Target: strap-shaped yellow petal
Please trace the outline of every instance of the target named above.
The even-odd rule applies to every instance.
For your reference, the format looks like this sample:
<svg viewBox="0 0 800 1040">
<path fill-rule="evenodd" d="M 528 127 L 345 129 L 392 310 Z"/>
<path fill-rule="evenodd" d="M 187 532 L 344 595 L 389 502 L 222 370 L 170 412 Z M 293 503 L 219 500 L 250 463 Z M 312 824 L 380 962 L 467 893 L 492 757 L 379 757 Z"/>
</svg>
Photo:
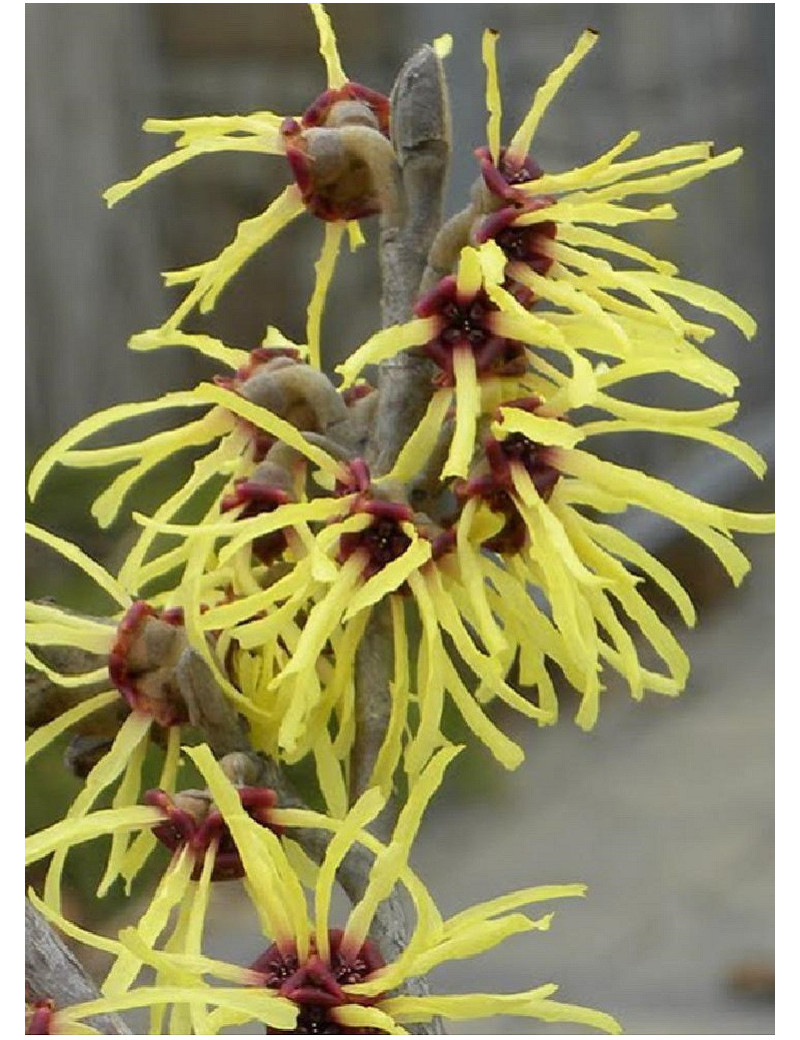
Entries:
<svg viewBox="0 0 800 1040">
<path fill-rule="evenodd" d="M 415 346 L 423 346 L 437 333 L 438 325 L 436 318 L 416 318 L 401 325 L 393 325 L 378 332 L 360 346 L 341 364 L 334 369 L 342 378 L 342 390 L 352 384 L 366 365 L 379 363 Z"/>
<path fill-rule="evenodd" d="M 376 574 L 367 580 L 363 586 L 354 593 L 343 616 L 343 621 L 347 621 L 362 610 L 372 606 L 400 588 L 411 573 L 419 570 L 431 559 L 432 551 L 431 543 L 426 538 L 414 537 L 405 552 L 385 566 Z"/>
<path fill-rule="evenodd" d="M 501 128 L 502 104 L 498 76 L 498 69 L 496 53 L 497 42 L 499 34 L 494 29 L 485 29 L 482 38 L 482 58 L 486 71 L 486 103 L 488 115 L 487 130 L 487 141 L 489 148 L 492 162 L 496 165 L 499 159 L 501 144 Z"/>
<path fill-rule="evenodd" d="M 102 836 L 152 827 L 164 819 L 164 812 L 154 807 L 133 805 L 122 808 L 102 810 L 76 819 L 66 818 L 26 838 L 25 843 L 25 861 L 26 865 L 37 861 L 63 845 L 73 846 Z"/>
<path fill-rule="evenodd" d="M 336 38 L 328 15 L 322 3 L 310 3 L 319 36 L 319 51 L 326 64 L 328 88 L 340 88 L 347 82 L 347 78 L 343 70 L 337 47 Z"/>
<path fill-rule="evenodd" d="M 455 424 L 449 452 L 441 473 L 442 479 L 467 476 L 476 445 L 477 419 L 481 412 L 481 394 L 478 382 L 474 355 L 467 349 L 458 346 L 453 353 L 453 362 L 455 381 Z"/>
<path fill-rule="evenodd" d="M 53 549 L 65 558 L 76 565 L 113 599 L 126 609 L 132 602 L 131 598 L 117 580 L 113 578 L 109 572 L 72 543 L 49 532 L 32 523 L 25 523 L 25 534 Z"/>
<path fill-rule="evenodd" d="M 328 290 L 334 273 L 336 261 L 345 229 L 345 222 L 325 222 L 324 239 L 320 255 L 315 264 L 316 277 L 313 292 L 308 306 L 306 335 L 309 351 L 309 362 L 314 368 L 321 369 L 321 356 L 320 335 L 322 315 Z"/>
<path fill-rule="evenodd" d="M 520 126 L 509 143 L 508 152 L 521 160 L 529 152 L 535 132 L 547 108 L 565 81 L 598 40 L 597 32 L 588 28 L 581 34 L 572 50 L 556 69 L 551 72 L 541 87 L 537 90 L 532 103 Z"/>
</svg>

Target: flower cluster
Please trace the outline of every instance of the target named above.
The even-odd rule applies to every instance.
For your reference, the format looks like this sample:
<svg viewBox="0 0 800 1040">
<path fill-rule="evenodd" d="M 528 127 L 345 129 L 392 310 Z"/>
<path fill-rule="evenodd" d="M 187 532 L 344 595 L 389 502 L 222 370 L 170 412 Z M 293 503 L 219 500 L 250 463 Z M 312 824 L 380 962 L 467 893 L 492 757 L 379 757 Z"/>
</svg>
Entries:
<svg viewBox="0 0 800 1040">
<path fill-rule="evenodd" d="M 27 533 L 84 571 L 114 603 L 106 616 L 87 618 L 47 602 L 27 604 L 26 661 L 60 697 L 32 722 L 26 761 L 65 733 L 92 745 L 83 788 L 63 820 L 28 839 L 29 861 L 51 857 L 40 907 L 65 933 L 115 956 L 100 1000 L 69 1010 L 40 1001 L 30 1012 L 31 1031 L 91 1031 L 83 1020 L 103 1011 L 152 1006 L 152 1031 L 205 1035 L 252 1020 L 273 1033 L 404 1033 L 403 1024 L 504 1013 L 619 1030 L 609 1015 L 555 1002 L 550 983 L 518 995 L 424 996 L 402 988 L 446 960 L 480 954 L 514 933 L 550 926 L 517 911 L 538 900 L 583 894 L 582 885 L 546 886 L 499 897 L 444 921 L 408 861 L 424 810 L 454 755 L 446 721 L 450 702 L 471 734 L 508 770 L 520 766 L 524 752 L 496 720 L 495 701 L 544 727 L 555 723 L 564 686 L 578 693 L 577 724 L 592 728 L 610 672 L 623 676 L 632 696 L 680 694 L 689 674 L 688 656 L 643 589 L 643 580 L 663 590 L 688 626 L 696 621 L 690 596 L 664 564 L 607 519 L 634 507 L 658 513 L 710 548 L 738 585 L 750 566 L 732 535 L 772 531 L 773 520 L 700 500 L 656 477 L 606 460 L 587 443 L 607 435 L 646 432 L 702 442 L 733 456 L 760 478 L 766 465 L 753 449 L 722 429 L 736 415 L 736 376 L 704 351 L 715 329 L 684 317 L 672 299 L 730 321 L 750 339 L 754 320 L 720 293 L 679 277 L 676 267 L 605 229 L 678 216 L 669 202 L 641 209 L 629 200 L 668 194 L 739 160 L 740 148 L 718 154 L 704 141 L 626 160 L 639 135 L 629 134 L 598 158 L 566 172 L 550 173 L 530 153 L 538 126 L 565 79 L 597 42 L 589 30 L 541 86 L 515 134 L 503 145 L 495 32 L 483 36 L 488 125 L 469 206 L 438 232 L 408 320 L 377 331 L 339 366 L 338 387 L 321 371 L 321 315 L 343 233 L 360 242 L 359 219 L 398 220 L 403 211 L 389 100 L 344 76 L 328 15 L 313 3 L 329 87 L 296 118 L 270 114 L 147 121 L 146 130 L 179 133 L 174 152 L 105 194 L 109 203 L 195 156 L 229 149 L 284 156 L 293 182 L 261 215 L 245 221 L 219 257 L 166 277 L 191 288 L 164 326 L 133 337 L 134 350 L 178 345 L 199 351 L 225 368 L 214 380 L 149 401 L 117 405 L 79 422 L 40 457 L 28 481 L 33 499 L 53 468 L 119 468 L 90 507 L 99 527 L 112 525 L 136 487 L 169 458 L 176 485 L 150 515 L 132 512 L 137 530 L 114 576 L 73 545 L 30 524 Z M 325 238 L 307 321 L 307 345 L 294 344 L 271 326 L 260 345 L 241 350 L 184 326 L 192 310 L 208 311 L 242 264 L 304 211 L 323 221 Z M 70 849 L 105 834 L 112 838 L 100 896 L 120 877 L 129 888 L 160 840 L 172 857 L 139 924 L 112 940 L 90 934 L 61 915 L 62 876 Z M 211 884 L 241 880 L 265 933 L 266 951 L 250 966 L 223 964 L 204 955 L 203 931 Z M 400 357 L 418 372 L 426 407 L 389 466 L 378 466 L 375 440 L 387 384 L 366 380 L 377 363 L 390 376 Z M 680 379 L 725 399 L 692 411 L 637 404 L 627 393 L 642 376 Z M 310 763 L 321 813 L 297 807 L 260 775 L 266 759 L 279 769 Z M 415 907 L 415 926 L 399 952 L 377 943 L 379 908 L 398 885 Z M 85 442 L 141 415 L 188 410 L 202 413 L 142 439 L 94 448 Z M 363 864 L 353 911 L 340 929 L 329 922 L 333 880 L 352 877 L 354 862 Z M 387 845 L 368 830 L 400 789 L 408 792 Z M 158 787 L 142 793 L 142 766 L 149 751 L 162 757 Z M 205 786 L 177 790 L 182 747 Z M 310 831 L 327 836 L 313 863 L 301 846 Z M 144 965 L 156 972 L 156 986 L 136 985 Z M 448 42 L 433 46 L 439 71 Z M 196 455 L 191 471 L 180 469 L 188 449 Z M 96 804 L 114 786 L 110 809 Z"/>
</svg>

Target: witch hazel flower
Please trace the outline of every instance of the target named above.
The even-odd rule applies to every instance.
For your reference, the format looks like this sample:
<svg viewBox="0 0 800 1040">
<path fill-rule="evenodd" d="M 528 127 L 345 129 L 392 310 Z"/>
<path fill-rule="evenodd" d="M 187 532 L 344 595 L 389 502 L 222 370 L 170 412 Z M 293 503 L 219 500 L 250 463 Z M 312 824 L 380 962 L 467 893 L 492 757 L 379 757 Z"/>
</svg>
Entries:
<svg viewBox="0 0 800 1040">
<path fill-rule="evenodd" d="M 29 523 L 25 533 L 53 549 L 80 568 L 123 609 L 122 615 L 105 621 L 78 616 L 47 604 L 26 604 L 26 644 L 26 663 L 58 686 L 76 690 L 75 703 L 38 728 L 26 739 L 26 763 L 65 732 L 90 733 L 103 737 L 96 762 L 86 776 L 84 786 L 66 814 L 70 825 L 79 823 L 109 786 L 118 783 L 112 804 L 115 809 L 136 804 L 140 790 L 142 769 L 149 746 L 154 743 L 165 746 L 159 786 L 172 791 L 178 767 L 181 728 L 188 720 L 188 710 L 176 683 L 176 669 L 188 643 L 178 612 L 158 610 L 141 601 L 133 601 L 113 577 L 77 547 Z M 47 652 L 50 647 L 73 649 L 106 662 L 102 666 L 84 674 L 60 673 L 47 664 Z M 104 894 L 125 866 L 129 851 L 125 834 L 114 835 L 99 893 Z M 62 844 L 55 849 L 45 884 L 45 899 L 56 908 L 60 902 L 60 882 L 70 845 Z M 80 687 L 101 685 L 101 691 L 87 696 L 79 695 Z"/>
<path fill-rule="evenodd" d="M 324 242 L 316 268 L 317 280 L 307 311 L 307 335 L 311 365 L 320 368 L 319 339 L 325 299 L 346 229 L 353 249 L 364 242 L 357 220 L 399 205 L 393 190 L 394 153 L 389 138 L 389 100 L 378 92 L 349 80 L 343 70 L 331 22 L 322 4 L 310 3 L 319 36 L 319 46 L 327 71 L 328 88 L 297 117 L 284 117 L 265 110 L 245 116 L 202 116 L 183 119 L 148 119 L 143 126 L 147 132 L 178 135 L 174 151 L 146 167 L 138 176 L 106 190 L 104 197 L 110 206 L 164 172 L 201 155 L 225 151 L 251 152 L 285 157 L 294 180 L 261 214 L 241 222 L 234 238 L 215 259 L 164 275 L 166 286 L 191 285 L 183 300 L 161 327 L 144 333 L 153 347 L 170 345 L 195 307 L 203 314 L 212 310 L 221 291 L 251 257 L 306 211 L 325 222 Z"/>
<path fill-rule="evenodd" d="M 536 397 L 504 402 L 483 441 L 483 456 L 468 479 L 455 487 L 464 506 L 458 521 L 465 542 L 476 542 L 486 552 L 473 556 L 477 585 L 506 636 L 511 660 L 519 649 L 522 675 L 526 674 L 529 641 L 522 636 L 519 616 L 520 599 L 509 591 L 508 575 L 523 589 L 528 585 L 541 590 L 549 604 L 552 620 L 571 652 L 557 661 L 582 698 L 576 721 L 586 729 L 596 722 L 603 665 L 622 673 L 637 700 L 647 689 L 674 696 L 682 691 L 689 673 L 689 660 L 670 630 L 637 589 L 642 573 L 670 596 L 685 623 L 693 626 L 696 612 L 685 590 L 667 568 L 624 533 L 584 514 L 587 507 L 597 514 L 623 512 L 629 505 L 647 509 L 675 522 L 712 549 L 737 585 L 750 566 L 731 538 L 733 532 L 768 533 L 774 529 L 774 517 L 740 512 L 707 503 L 651 476 L 601 459 L 578 446 L 588 439 L 616 433 L 653 432 L 703 441 L 735 456 L 761 478 L 766 464 L 751 447 L 717 428 L 735 416 L 736 405 L 725 404 L 694 411 L 675 411 L 620 402 L 600 390 L 591 403 L 611 413 L 614 418 L 583 421 L 571 418 L 557 389 L 548 402 Z M 666 675 L 643 668 L 635 642 L 618 611 L 641 635 L 667 666 Z M 608 373 L 606 386 L 624 377 L 624 364 Z"/>
<path fill-rule="evenodd" d="M 638 159 L 620 160 L 641 136 L 632 131 L 594 161 L 562 173 L 548 173 L 529 155 L 537 128 L 561 86 L 597 42 L 597 33 L 586 29 L 570 53 L 539 88 L 526 115 L 506 147 L 501 147 L 502 102 L 499 90 L 496 55 L 497 33 L 485 32 L 483 50 L 487 70 L 488 146 L 477 151 L 485 192 L 482 203 L 488 214 L 475 222 L 470 233 L 476 245 L 493 239 L 508 257 L 506 286 L 526 307 L 540 301 L 595 319 L 614 331 L 621 343 L 627 342 L 625 320 L 645 321 L 702 343 L 714 330 L 683 320 L 662 296 L 673 297 L 731 320 L 749 339 L 755 333 L 755 323 L 742 309 L 715 290 L 678 278 L 676 266 L 602 229 L 644 221 L 676 219 L 677 213 L 670 203 L 643 210 L 629 205 L 629 198 L 667 194 L 738 161 L 743 151 L 736 147 L 716 156 L 709 141 L 678 145 Z M 638 262 L 645 269 L 619 270 L 589 249 L 617 255 Z"/>
<path fill-rule="evenodd" d="M 405 982 L 451 960 L 481 955 L 512 935 L 549 929 L 554 914 L 533 918 L 519 911 L 536 903 L 585 895 L 583 884 L 543 885 L 509 893 L 443 919 L 425 887 L 408 866 L 408 856 L 425 810 L 459 748 L 442 748 L 427 765 L 411 789 L 388 846 L 371 837 L 367 828 L 387 803 L 377 788 L 366 792 L 340 821 L 303 809 L 274 809 L 274 817 L 288 830 L 311 827 L 329 832 L 332 838 L 319 868 L 310 879 L 311 901 L 280 839 L 243 813 L 235 791 L 205 746 L 186 750 L 201 771 L 238 847 L 245 871 L 243 882 L 269 945 L 247 968 L 212 959 L 203 954 L 201 930 L 184 926 L 181 936 L 193 935 L 189 945 L 142 923 L 122 931 L 114 944 L 119 956 L 103 986 L 104 997 L 91 1007 L 109 1009 L 147 1003 L 152 987 L 136 987 L 138 972 L 146 965 L 153 968 L 169 1009 L 169 1032 L 213 1035 L 231 1026 L 260 1022 L 270 1034 L 341 1034 L 406 1035 L 404 1025 L 427 1022 L 437 1015 L 453 1022 L 504 1013 L 551 1022 L 572 1022 L 615 1034 L 619 1024 L 606 1013 L 553 1000 L 557 986 L 547 983 L 518 994 L 479 993 L 420 996 L 398 993 Z M 416 920 L 408 945 L 396 958 L 387 960 L 369 934 L 377 909 L 398 884 L 406 888 L 415 906 Z M 340 928 L 331 921 L 332 894 L 337 872 L 348 855 L 360 847 L 376 858 L 364 891 Z"/>
<path fill-rule="evenodd" d="M 119 570 L 119 581 L 130 590 L 140 591 L 187 561 L 186 545 L 177 545 L 149 560 L 157 531 L 155 524 L 168 522 L 225 473 L 230 481 L 206 509 L 205 519 L 216 519 L 223 501 L 230 510 L 235 489 L 253 478 L 255 470 L 273 446 L 281 443 L 301 465 L 304 459 L 335 475 L 339 462 L 305 438 L 298 428 L 321 433 L 329 424 L 348 420 L 349 408 L 323 375 L 304 363 L 296 349 L 275 332 L 267 339 L 270 344 L 245 353 L 213 340 L 215 357 L 231 367 L 234 374 L 199 384 L 194 390 L 170 392 L 152 401 L 115 405 L 79 422 L 44 452 L 30 473 L 28 491 L 33 501 L 53 467 L 98 468 L 125 466 L 92 502 L 91 513 L 103 528 L 115 522 L 128 494 L 162 463 L 189 449 L 209 446 L 180 486 L 158 506 L 151 520 L 133 544 Z M 84 449 L 83 442 L 101 432 L 144 415 L 204 407 L 205 415 L 142 438 L 110 447 Z M 185 336 L 186 346 L 195 344 L 200 337 Z"/>
<path fill-rule="evenodd" d="M 323 522 L 307 545 L 307 553 L 290 572 L 266 588 L 208 609 L 198 620 L 201 631 L 223 628 L 232 645 L 261 659 L 257 692 L 251 696 L 260 708 L 273 712 L 281 757 L 293 761 L 313 743 L 319 757 L 332 711 L 338 716 L 336 736 L 328 748 L 340 759 L 347 755 L 354 735 L 352 661 L 373 610 L 380 604 L 388 606 L 396 666 L 392 690 L 392 719 L 371 780 L 388 790 L 402 755 L 409 775 L 416 775 L 442 740 L 440 732 L 446 694 L 451 696 L 464 720 L 508 769 L 520 765 L 522 750 L 490 720 L 458 671 L 463 663 L 472 671 L 481 687 L 532 719 L 550 721 L 552 708 L 521 696 L 506 682 L 492 654 L 497 626 L 484 615 L 477 616 L 475 636 L 463 617 L 474 619 L 467 584 L 457 561 L 467 549 L 457 549 L 455 531 L 442 527 L 409 506 L 401 485 L 386 477 L 374 482 L 361 459 L 341 467 L 334 495 L 274 508 L 266 515 L 198 529 L 171 527 L 192 542 L 222 535 L 229 540 L 216 552 L 221 566 L 247 546 L 302 520 Z M 408 669 L 407 607 L 416 611 L 422 622 L 423 634 L 414 671 Z M 404 737 L 411 701 L 419 703 L 419 722 L 406 749 Z M 327 776 L 328 805 L 342 803 L 331 787 L 331 772 L 318 760 L 320 778 Z M 277 640 L 291 649 L 281 666 L 272 652 Z"/>
</svg>

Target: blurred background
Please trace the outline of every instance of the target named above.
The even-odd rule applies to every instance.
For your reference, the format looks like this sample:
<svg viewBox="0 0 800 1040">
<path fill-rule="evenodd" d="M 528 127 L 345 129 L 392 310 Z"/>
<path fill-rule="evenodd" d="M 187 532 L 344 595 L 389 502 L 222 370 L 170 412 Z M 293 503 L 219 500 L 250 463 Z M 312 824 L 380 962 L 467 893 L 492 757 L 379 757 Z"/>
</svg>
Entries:
<svg viewBox="0 0 800 1040">
<path fill-rule="evenodd" d="M 609 689 L 596 731 L 582 735 L 568 716 L 553 730 L 530 731 L 507 719 L 529 755 L 517 774 L 501 775 L 479 751 L 463 757 L 425 824 L 415 863 L 446 913 L 516 886 L 581 879 L 589 884 L 589 899 L 560 909 L 550 935 L 518 938 L 475 966 L 454 965 L 437 981 L 441 987 L 509 991 L 558 980 L 563 1000 L 599 1006 L 617 1015 L 628 1032 L 646 1034 L 771 1034 L 773 934 L 773 560 L 771 540 L 742 539 L 755 568 L 737 593 L 712 558 L 643 513 L 625 518 L 626 528 L 659 553 L 689 587 L 700 609 L 700 628 L 686 637 L 694 672 L 681 701 L 630 704 L 621 690 Z M 262 211 L 288 181 L 281 158 L 221 154 L 189 163 L 130 196 L 109 213 L 99 193 L 163 153 L 172 140 L 139 132 L 144 118 L 243 113 L 265 108 L 296 115 L 326 86 L 312 18 L 305 4 L 189 4 L 48 4 L 27 6 L 27 309 L 26 450 L 30 460 L 78 419 L 102 407 L 192 385 L 214 369 L 187 351 L 132 354 L 124 345 L 134 332 L 160 324 L 180 298 L 162 287 L 159 272 L 209 259 L 231 239 L 238 221 Z M 451 88 L 454 152 L 446 212 L 461 208 L 476 171 L 471 152 L 485 140 L 484 84 L 479 45 L 484 26 L 499 30 L 505 138 L 515 129 L 537 87 L 587 25 L 600 30 L 600 42 L 563 88 L 537 134 L 533 153 L 547 172 L 585 163 L 633 128 L 643 131 L 635 155 L 692 140 L 713 140 L 720 151 L 742 144 L 743 161 L 677 193 L 678 221 L 632 230 L 630 237 L 679 265 L 683 276 L 726 292 L 754 315 L 760 330 L 753 344 L 720 321 L 710 352 L 739 373 L 741 410 L 732 430 L 774 458 L 774 4 L 471 4 L 330 4 L 344 66 L 349 77 L 388 94 L 397 70 L 418 45 L 448 30 L 455 38 L 446 73 Z M 257 345 L 269 323 L 301 341 L 322 228 L 305 216 L 245 267 L 221 298 L 215 315 L 193 325 L 245 348 Z M 616 456 L 722 504 L 751 509 L 771 508 L 774 485 L 700 445 L 643 436 L 617 450 Z M 331 366 L 379 324 L 375 222 L 366 225 L 368 246 L 340 262 L 326 309 L 324 333 Z M 112 563 L 128 535 L 123 528 L 99 534 L 86 522 L 95 483 L 74 474 L 54 476 L 29 515 Z M 227 890 L 216 901 L 229 930 L 220 937 L 219 955 L 244 958 L 259 953 L 257 931 Z M 27 556 L 30 591 L 84 607 L 85 591 L 32 549 Z M 65 787 L 56 755 L 29 785 L 31 825 L 51 822 Z M 643 388 L 646 399 L 698 407 L 706 397 L 664 384 Z M 463 1032 L 532 1033 L 531 1024 L 499 1019 Z M 77 905 L 86 893 L 86 871 L 74 868 Z"/>
</svg>

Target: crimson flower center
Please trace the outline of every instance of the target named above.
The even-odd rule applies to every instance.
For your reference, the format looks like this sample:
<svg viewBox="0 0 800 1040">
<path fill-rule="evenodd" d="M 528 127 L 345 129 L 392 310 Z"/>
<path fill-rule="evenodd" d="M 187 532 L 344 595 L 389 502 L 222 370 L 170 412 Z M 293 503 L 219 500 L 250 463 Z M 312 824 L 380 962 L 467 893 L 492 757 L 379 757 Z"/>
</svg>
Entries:
<svg viewBox="0 0 800 1040">
<path fill-rule="evenodd" d="M 263 974 L 265 987 L 273 990 L 298 1006 L 296 1029 L 286 1032 L 268 1027 L 268 1034 L 294 1035 L 379 1034 L 379 1029 L 345 1027 L 337 1021 L 336 1009 L 347 1005 L 372 1006 L 382 999 L 382 993 L 372 997 L 348 994 L 342 987 L 365 981 L 385 964 L 373 943 L 368 941 L 354 954 L 345 954 L 342 950 L 342 930 L 331 930 L 329 934 L 329 956 L 325 959 L 320 957 L 313 945 L 306 960 L 302 964 L 295 952 L 282 951 L 274 944 L 252 965 L 252 969 Z"/>
</svg>

